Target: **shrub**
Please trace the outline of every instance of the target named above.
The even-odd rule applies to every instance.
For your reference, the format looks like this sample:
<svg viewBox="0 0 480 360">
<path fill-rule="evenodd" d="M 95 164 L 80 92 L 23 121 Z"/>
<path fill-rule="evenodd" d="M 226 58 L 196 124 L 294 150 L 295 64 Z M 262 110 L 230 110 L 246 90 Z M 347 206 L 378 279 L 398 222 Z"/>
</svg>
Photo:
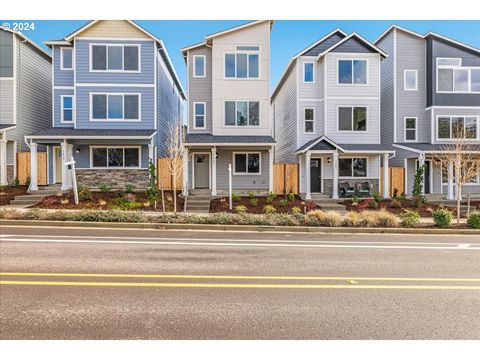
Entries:
<svg viewBox="0 0 480 360">
<path fill-rule="evenodd" d="M 28 187 L 29 187 L 31 182 L 31 178 L 28 176 L 25 181 L 25 185 Z"/>
<path fill-rule="evenodd" d="M 272 204 L 276 197 L 276 194 L 273 192 L 269 192 L 268 196 L 267 197 L 267 201 L 266 199 L 267 204 Z"/>
<path fill-rule="evenodd" d="M 236 207 L 235 205 L 234 211 L 239 214 L 242 214 L 247 213 L 247 207 L 243 205 L 237 205 Z"/>
<path fill-rule="evenodd" d="M 356 195 L 355 194 L 352 198 L 352 205 L 358 205 L 359 201 L 359 197 Z"/>
<path fill-rule="evenodd" d="M 353 211 L 351 211 L 345 216 L 342 222 L 343 227 L 344 226 L 351 227 L 361 226 L 361 213 Z"/>
<path fill-rule="evenodd" d="M 159 195 L 159 191 L 157 183 L 157 173 L 156 168 L 152 160 L 150 158 L 148 167 L 149 175 L 149 180 L 147 189 L 146 194 L 149 201 L 150 202 L 155 204 L 155 209 L 156 207 L 156 202 Z"/>
<path fill-rule="evenodd" d="M 288 203 L 289 202 L 285 199 L 281 199 L 279 202 L 279 206 L 281 207 L 285 207 Z"/>
<path fill-rule="evenodd" d="M 426 167 L 424 164 L 417 169 L 414 177 L 414 181 L 412 193 L 413 197 L 418 196 L 422 194 L 424 179 L 424 175 Z"/>
<path fill-rule="evenodd" d="M 102 183 L 98 185 L 99 190 L 103 193 L 107 193 L 111 191 L 112 190 L 112 186 L 108 184 L 104 183 Z"/>
<path fill-rule="evenodd" d="M 295 201 L 296 196 L 295 195 L 293 192 L 290 192 L 287 196 L 288 201 L 292 202 Z"/>
<path fill-rule="evenodd" d="M 399 222 L 398 218 L 396 215 L 392 214 L 385 210 L 380 210 L 382 211 L 375 212 L 375 226 L 386 227 L 397 227 Z"/>
<path fill-rule="evenodd" d="M 446 209 L 442 208 L 438 208 L 440 209 L 435 210 L 432 214 L 435 225 L 441 228 L 446 228 L 451 226 L 451 224 L 453 217 L 452 213 Z"/>
<path fill-rule="evenodd" d="M 413 211 L 407 210 L 406 212 L 401 215 L 400 216 L 402 220 L 402 224 L 406 227 L 413 227 L 419 223 L 420 219 L 420 215 L 417 211 Z"/>
<path fill-rule="evenodd" d="M 135 201 L 136 199 L 136 195 L 132 193 L 129 193 L 125 194 L 123 198 L 125 202 L 126 202 L 130 203 Z"/>
<path fill-rule="evenodd" d="M 378 193 L 377 191 L 373 193 L 373 199 L 376 201 L 374 202 L 378 202 L 382 201 L 382 198 L 379 192 Z"/>
<path fill-rule="evenodd" d="M 135 189 L 135 186 L 132 184 L 126 184 L 125 187 L 125 193 L 133 193 Z"/>
<path fill-rule="evenodd" d="M 297 206 L 295 206 L 291 208 L 291 213 L 294 214 L 301 214 L 302 212 L 301 208 Z"/>
<path fill-rule="evenodd" d="M 90 189 L 82 189 L 78 194 L 79 201 L 88 201 L 92 200 L 92 194 Z"/>
<path fill-rule="evenodd" d="M 393 196 L 391 196 L 395 199 L 399 198 L 398 197 L 398 190 L 399 192 L 398 188 L 394 188 L 393 191 Z"/>
<path fill-rule="evenodd" d="M 241 200 L 241 196 L 238 193 L 232 192 L 232 196 L 231 194 L 232 200 L 234 202 L 239 202 Z"/>
<path fill-rule="evenodd" d="M 20 183 L 18 177 L 15 177 L 14 182 L 14 186 L 17 187 L 21 184 Z"/>
<path fill-rule="evenodd" d="M 248 197 L 251 199 L 255 199 L 256 198 L 256 194 L 252 191 L 249 191 L 248 193 Z"/>
<path fill-rule="evenodd" d="M 467 225 L 475 229 L 480 229 L 480 211 L 474 211 L 470 213 L 470 214 L 467 221 Z"/>
<path fill-rule="evenodd" d="M 423 205 L 424 201 L 424 197 L 421 195 L 414 195 L 412 198 L 412 205 L 415 207 L 419 208 Z"/>
<path fill-rule="evenodd" d="M 366 206 L 370 209 L 378 209 L 379 206 L 377 201 L 373 200 L 375 201 L 371 201 L 367 203 L 369 204 Z"/>
<path fill-rule="evenodd" d="M 398 219 L 395 215 L 383 210 L 380 211 L 374 211 L 352 212 L 348 213 L 343 220 L 342 225 L 349 227 L 394 227 L 398 226 Z"/>
<path fill-rule="evenodd" d="M 395 209 L 399 209 L 402 208 L 401 202 L 397 198 L 393 198 L 390 203 L 390 207 Z"/>
<path fill-rule="evenodd" d="M 336 212 L 327 212 L 320 210 L 314 210 L 307 213 L 308 216 L 316 218 L 321 226 L 325 226 L 332 227 L 340 226 L 342 222 L 342 218 L 341 215 Z"/>
<path fill-rule="evenodd" d="M 6 188 L 6 186 L 4 185 L 0 185 L 0 192 L 3 192 Z"/>
<path fill-rule="evenodd" d="M 263 207 L 263 212 L 267 214 L 273 214 L 277 212 L 276 208 L 270 205 L 267 205 Z"/>
<path fill-rule="evenodd" d="M 258 199 L 254 198 L 250 199 L 250 204 L 253 208 L 254 207 L 258 206 Z"/>
</svg>

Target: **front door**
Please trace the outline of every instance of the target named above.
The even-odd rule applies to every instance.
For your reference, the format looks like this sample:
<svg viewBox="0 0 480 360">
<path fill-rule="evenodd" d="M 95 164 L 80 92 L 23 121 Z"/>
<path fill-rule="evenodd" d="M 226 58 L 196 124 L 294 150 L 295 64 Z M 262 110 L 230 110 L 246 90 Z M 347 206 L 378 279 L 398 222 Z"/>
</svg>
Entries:
<svg viewBox="0 0 480 360">
<path fill-rule="evenodd" d="M 62 156 L 61 147 L 54 147 L 54 152 L 55 172 L 55 183 L 61 183 L 62 179 Z"/>
<path fill-rule="evenodd" d="M 194 154 L 194 188 L 196 189 L 209 188 L 209 154 Z"/>
<path fill-rule="evenodd" d="M 310 191 L 313 193 L 318 193 L 322 191 L 321 185 L 322 181 L 322 176 L 321 159 L 311 159 L 310 162 L 310 187 L 311 187 Z"/>
</svg>

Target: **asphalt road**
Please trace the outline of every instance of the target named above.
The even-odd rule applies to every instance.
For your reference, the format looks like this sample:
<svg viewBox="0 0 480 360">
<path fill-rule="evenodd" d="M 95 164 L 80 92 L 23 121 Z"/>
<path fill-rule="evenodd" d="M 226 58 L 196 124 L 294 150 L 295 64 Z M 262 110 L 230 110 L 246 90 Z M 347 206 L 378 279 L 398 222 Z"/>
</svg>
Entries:
<svg viewBox="0 0 480 360">
<path fill-rule="evenodd" d="M 5 339 L 480 339 L 480 238 L 476 236 L 297 234 L 131 230 L 1 227 L 0 232 L 0 338 Z"/>
</svg>

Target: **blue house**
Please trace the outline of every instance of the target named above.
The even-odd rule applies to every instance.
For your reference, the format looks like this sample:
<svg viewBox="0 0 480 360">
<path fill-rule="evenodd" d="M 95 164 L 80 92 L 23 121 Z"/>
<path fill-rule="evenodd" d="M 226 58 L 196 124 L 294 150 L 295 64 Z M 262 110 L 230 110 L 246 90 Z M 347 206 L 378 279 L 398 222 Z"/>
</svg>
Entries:
<svg viewBox="0 0 480 360">
<path fill-rule="evenodd" d="M 84 186 L 95 187 L 104 182 L 119 188 L 130 182 L 138 188 L 146 188 L 148 181 L 148 169 L 149 161 L 165 155 L 162 145 L 165 141 L 168 123 L 182 119 L 183 103 L 186 97 L 163 42 L 131 20 L 95 20 L 62 39 L 45 42 L 52 50 L 52 101 L 53 113 L 51 126 L 24 137 L 34 160 L 38 145 L 46 145 L 48 156 L 48 184 L 61 184 L 62 191 L 71 187 L 70 170 L 64 164 L 73 157 L 76 164 L 77 183 Z M 37 164 L 33 160 L 31 166 L 31 190 L 37 190 L 36 178 Z"/>
</svg>

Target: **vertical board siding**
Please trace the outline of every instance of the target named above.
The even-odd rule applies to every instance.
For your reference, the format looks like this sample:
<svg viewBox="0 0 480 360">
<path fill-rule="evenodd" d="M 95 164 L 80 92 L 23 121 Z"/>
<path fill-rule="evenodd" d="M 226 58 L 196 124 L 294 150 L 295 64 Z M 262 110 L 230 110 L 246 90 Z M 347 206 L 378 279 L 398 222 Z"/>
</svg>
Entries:
<svg viewBox="0 0 480 360">
<path fill-rule="evenodd" d="M 52 46 L 53 60 L 54 82 L 54 86 L 74 86 L 74 70 L 61 70 L 61 46 Z M 74 58 L 72 61 L 76 60 Z"/>
<path fill-rule="evenodd" d="M 150 39 L 150 37 L 146 34 L 125 20 L 102 20 L 91 26 L 87 29 L 82 32 L 79 36 L 91 38 L 96 37 L 105 37 L 110 38 L 114 37 L 131 38 L 141 38 Z"/>
<path fill-rule="evenodd" d="M 188 97 L 189 95 L 188 104 L 188 129 L 189 133 L 212 133 L 212 49 L 206 46 L 194 49 L 188 51 Z M 195 102 L 206 102 L 206 114 L 205 121 L 206 129 L 194 129 L 194 112 L 193 103 Z M 193 77 L 194 61 L 194 55 L 205 55 L 205 69 L 206 73 L 204 78 L 197 78 Z"/>
<path fill-rule="evenodd" d="M 25 186 L 27 179 L 31 176 L 30 169 L 30 152 L 17 152 L 17 176 L 20 184 Z M 47 185 L 47 152 L 37 152 L 37 185 Z"/>
</svg>

